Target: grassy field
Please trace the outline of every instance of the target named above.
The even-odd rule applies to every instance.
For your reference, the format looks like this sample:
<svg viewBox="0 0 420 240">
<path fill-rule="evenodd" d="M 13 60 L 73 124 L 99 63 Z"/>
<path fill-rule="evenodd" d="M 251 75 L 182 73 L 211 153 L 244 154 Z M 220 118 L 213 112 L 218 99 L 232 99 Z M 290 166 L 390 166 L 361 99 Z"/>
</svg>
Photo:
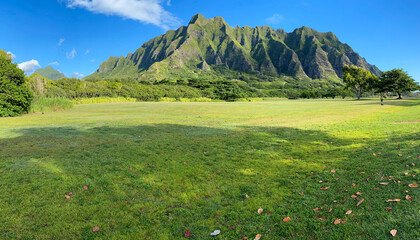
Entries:
<svg viewBox="0 0 420 240">
<path fill-rule="evenodd" d="M 0 239 L 186 239 L 254 239 L 258 233 L 264 239 L 390 239 L 392 229 L 398 230 L 395 239 L 420 239 L 420 193 L 418 189 L 420 169 L 420 99 L 386 100 L 386 105 L 381 107 L 378 100 L 308 100 L 260 102 L 204 103 L 161 102 L 157 103 L 120 103 L 76 105 L 70 110 L 28 115 L 17 118 L 0 118 Z M 216 238 L 209 234 L 215 230 L 222 231 Z M 401 201 L 386 202 L 395 198 Z"/>
</svg>

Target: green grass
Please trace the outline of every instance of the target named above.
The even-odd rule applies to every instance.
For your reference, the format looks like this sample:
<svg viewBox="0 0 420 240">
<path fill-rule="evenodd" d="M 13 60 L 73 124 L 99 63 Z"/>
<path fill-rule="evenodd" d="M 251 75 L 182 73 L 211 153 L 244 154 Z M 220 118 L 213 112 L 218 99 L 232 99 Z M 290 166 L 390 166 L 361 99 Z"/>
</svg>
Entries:
<svg viewBox="0 0 420 240">
<path fill-rule="evenodd" d="M 391 239 L 390 230 L 399 230 L 395 239 L 420 239 L 420 188 L 409 188 L 408 183 L 419 183 L 420 127 L 420 99 L 389 100 L 381 107 L 378 100 L 355 101 L 349 100 L 285 100 L 256 102 L 214 103 L 159 102 L 155 103 L 120 103 L 80 105 L 65 111 L 29 115 L 17 118 L 0 118 L 0 239 L 184 239 L 185 230 L 191 231 L 190 239 L 215 239 L 209 234 L 219 228 L 221 232 L 217 239 L 239 239 L 245 236 L 253 240 L 258 233 L 265 239 Z M 350 197 L 358 192 L 362 194 L 357 200 Z M 347 223 L 334 225 L 336 218 Z M 282 222 L 287 215 L 292 219 L 288 223 Z M 94 226 L 100 226 L 100 231 L 92 232 Z M 400 202 L 385 202 L 399 197 Z M 264 209 L 261 215 L 256 212 L 260 207 Z M 406 200 L 405 195 L 410 195 L 414 200 Z M 362 199 L 363 203 L 357 208 L 356 203 Z M 70 199 L 64 197 L 71 192 Z M 351 215 L 344 214 L 351 209 Z"/>
<path fill-rule="evenodd" d="M 64 110 L 69 109 L 73 107 L 73 105 L 72 101 L 66 98 L 59 97 L 49 98 L 42 97 L 38 97 L 33 100 L 30 111 L 31 113 L 35 113 L 46 112 Z"/>
</svg>

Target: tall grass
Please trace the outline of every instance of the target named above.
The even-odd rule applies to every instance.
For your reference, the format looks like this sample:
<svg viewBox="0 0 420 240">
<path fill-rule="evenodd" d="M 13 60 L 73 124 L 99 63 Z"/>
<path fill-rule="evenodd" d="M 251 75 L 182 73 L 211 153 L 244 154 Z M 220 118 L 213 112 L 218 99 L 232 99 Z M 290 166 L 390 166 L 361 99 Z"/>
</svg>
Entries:
<svg viewBox="0 0 420 240">
<path fill-rule="evenodd" d="M 77 98 L 72 100 L 73 104 L 85 104 L 104 103 L 113 103 L 132 102 L 136 102 L 138 101 L 134 98 L 116 97 L 97 97 L 93 98 Z"/>
<path fill-rule="evenodd" d="M 39 97 L 34 99 L 32 103 L 30 112 L 32 113 L 39 112 L 43 112 L 56 111 L 68 109 L 72 108 L 73 104 L 69 99 L 61 97 L 48 98 L 44 97 Z"/>
</svg>

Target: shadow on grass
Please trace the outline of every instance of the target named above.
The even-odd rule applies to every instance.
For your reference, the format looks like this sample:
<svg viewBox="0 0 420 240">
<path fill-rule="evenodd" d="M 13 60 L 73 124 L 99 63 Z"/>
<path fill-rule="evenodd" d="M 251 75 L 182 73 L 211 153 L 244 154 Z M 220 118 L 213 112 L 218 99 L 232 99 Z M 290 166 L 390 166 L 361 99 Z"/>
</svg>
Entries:
<svg viewBox="0 0 420 240">
<path fill-rule="evenodd" d="M 312 209 L 323 204 L 331 205 L 334 200 L 341 200 L 335 208 L 344 208 L 351 199 L 346 199 L 343 184 L 348 184 L 360 177 L 359 171 L 364 171 L 371 176 L 379 174 L 368 170 L 380 168 L 395 171 L 393 163 L 381 168 L 388 155 L 395 154 L 384 149 L 379 161 L 366 161 L 373 156 L 365 149 L 355 152 L 352 140 L 336 138 L 321 131 L 305 130 L 283 127 L 243 127 L 236 129 L 227 129 L 164 124 L 129 127 L 98 127 L 81 129 L 67 128 L 35 128 L 18 130 L 19 137 L 0 140 L 0 187 L 0 220 L 4 223 L 0 228 L 0 238 L 77 238 L 92 239 L 96 237 L 108 238 L 167 239 L 180 239 L 186 230 L 191 230 L 194 239 L 211 239 L 209 233 L 216 229 L 222 229 L 222 239 L 239 238 L 246 235 L 261 233 L 272 239 L 276 237 L 286 238 L 296 233 L 303 238 L 309 236 L 330 237 L 332 222 L 328 224 L 328 228 L 320 230 L 325 223 L 314 218 Z M 280 224 L 285 216 L 293 216 L 303 218 L 288 225 Z M 413 136 L 400 136 L 395 142 L 413 141 Z M 328 186 L 340 197 L 319 189 Z M 340 215 L 334 213 L 321 216 L 329 220 Z M 338 231 L 338 237 L 349 236 L 348 230 Z M 264 214 L 257 215 L 256 209 L 264 207 Z M 92 232 L 93 226 L 100 226 L 100 232 Z M 349 229 L 359 229 L 364 227 L 349 225 Z M 380 139 L 374 144 L 383 144 L 384 139 Z M 337 173 L 331 174 L 330 169 L 336 169 Z"/>
</svg>

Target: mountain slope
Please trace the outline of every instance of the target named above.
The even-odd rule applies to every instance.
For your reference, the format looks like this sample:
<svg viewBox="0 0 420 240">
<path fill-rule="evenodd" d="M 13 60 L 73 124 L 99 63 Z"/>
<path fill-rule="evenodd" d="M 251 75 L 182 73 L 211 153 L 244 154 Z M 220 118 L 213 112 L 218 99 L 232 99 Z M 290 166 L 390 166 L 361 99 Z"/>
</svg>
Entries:
<svg viewBox="0 0 420 240">
<path fill-rule="evenodd" d="M 62 73 L 56 70 L 50 66 L 48 66 L 42 69 L 37 69 L 34 74 L 38 74 L 48 79 L 52 80 L 56 80 L 67 77 Z"/>
<path fill-rule="evenodd" d="M 284 76 L 290 76 L 299 79 L 325 79 L 338 81 L 342 74 L 343 65 L 353 64 L 366 69 L 377 75 L 381 73 L 376 66 L 370 64 L 349 46 L 340 42 L 332 32 L 322 33 L 306 27 L 299 28 L 288 34 L 283 29 L 275 30 L 267 26 L 252 28 L 247 26 L 232 28 L 220 16 L 208 20 L 198 13 L 191 20 L 187 26 L 183 26 L 176 30 L 172 30 L 143 44 L 140 48 L 124 57 L 111 57 L 106 61 L 102 63 L 96 73 L 92 74 L 87 78 L 130 77 L 145 80 L 161 80 L 167 78 L 182 78 L 221 74 L 219 69 L 244 72 L 257 75 Z"/>
</svg>

